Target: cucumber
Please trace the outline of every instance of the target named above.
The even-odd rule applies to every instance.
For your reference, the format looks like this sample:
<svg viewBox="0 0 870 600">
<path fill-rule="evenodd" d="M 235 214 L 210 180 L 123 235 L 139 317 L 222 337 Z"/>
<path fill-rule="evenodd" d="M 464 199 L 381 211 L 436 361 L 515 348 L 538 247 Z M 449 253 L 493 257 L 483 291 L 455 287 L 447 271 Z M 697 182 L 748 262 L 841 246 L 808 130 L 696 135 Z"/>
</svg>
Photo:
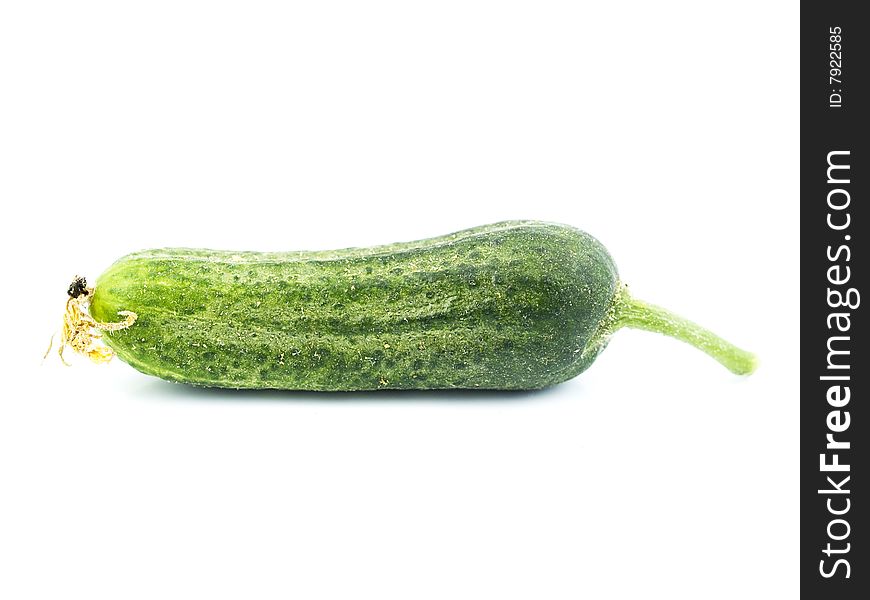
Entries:
<svg viewBox="0 0 870 600">
<path fill-rule="evenodd" d="M 754 358 L 699 327 L 657 307 L 633 300 L 618 279 L 617 269 L 605 248 L 589 234 L 565 225 L 532 221 L 510 221 L 474 228 L 438 238 L 360 249 L 275 253 L 237 252 L 175 248 L 141 251 L 121 258 L 99 277 L 89 297 L 90 315 L 98 324 L 117 320 L 117 314 L 136 315 L 131 327 L 103 327 L 103 339 L 118 357 L 142 372 L 168 380 L 212 387 L 339 391 L 390 389 L 538 389 L 573 378 L 591 365 L 616 329 L 626 325 L 666 333 L 694 344 L 739 374 L 753 370 Z"/>
</svg>

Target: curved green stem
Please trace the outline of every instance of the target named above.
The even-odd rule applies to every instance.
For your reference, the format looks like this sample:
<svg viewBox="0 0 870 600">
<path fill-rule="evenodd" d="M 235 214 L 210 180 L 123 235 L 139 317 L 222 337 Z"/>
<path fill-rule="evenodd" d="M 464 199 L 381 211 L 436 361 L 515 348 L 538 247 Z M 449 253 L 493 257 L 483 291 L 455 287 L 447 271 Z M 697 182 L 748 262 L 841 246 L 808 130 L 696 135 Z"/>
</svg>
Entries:
<svg viewBox="0 0 870 600">
<path fill-rule="evenodd" d="M 623 289 L 621 296 L 614 306 L 615 330 L 625 326 L 664 334 L 690 344 L 706 353 L 734 373 L 740 375 L 747 375 L 753 372 L 757 366 L 757 358 L 751 353 L 737 347 L 708 330 L 695 323 L 658 306 L 634 299 Z"/>
</svg>

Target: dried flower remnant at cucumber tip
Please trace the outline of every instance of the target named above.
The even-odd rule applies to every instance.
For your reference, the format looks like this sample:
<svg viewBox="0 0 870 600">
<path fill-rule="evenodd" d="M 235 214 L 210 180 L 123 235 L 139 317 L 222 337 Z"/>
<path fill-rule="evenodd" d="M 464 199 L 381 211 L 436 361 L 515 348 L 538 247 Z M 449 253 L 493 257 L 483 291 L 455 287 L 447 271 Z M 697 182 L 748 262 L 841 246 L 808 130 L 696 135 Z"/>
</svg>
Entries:
<svg viewBox="0 0 870 600">
<path fill-rule="evenodd" d="M 113 332 L 128 328 L 136 321 L 137 315 L 131 311 L 118 311 L 118 315 L 124 317 L 124 321 L 111 323 L 99 323 L 89 315 L 87 311 L 94 289 L 88 287 L 86 279 L 76 275 L 66 291 L 68 296 L 61 331 L 61 337 L 58 349 L 58 354 L 63 364 L 69 366 L 63 356 L 64 350 L 68 345 L 75 352 L 86 356 L 96 363 L 106 363 L 115 355 L 111 348 L 102 343 L 102 332 Z M 45 353 L 44 358 L 48 356 L 53 346 L 54 336 L 52 336 L 49 346 Z"/>
</svg>

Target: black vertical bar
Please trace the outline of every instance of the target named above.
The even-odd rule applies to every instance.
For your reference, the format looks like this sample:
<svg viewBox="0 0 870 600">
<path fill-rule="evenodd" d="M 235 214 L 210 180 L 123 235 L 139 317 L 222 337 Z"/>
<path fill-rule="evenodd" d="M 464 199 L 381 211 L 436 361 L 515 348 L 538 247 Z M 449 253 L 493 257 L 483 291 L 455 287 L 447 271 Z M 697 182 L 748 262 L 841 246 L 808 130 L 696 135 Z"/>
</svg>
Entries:
<svg viewBox="0 0 870 600">
<path fill-rule="evenodd" d="M 866 407 L 870 399 L 870 358 L 868 354 L 867 308 L 863 305 L 868 271 L 867 238 L 870 233 L 868 127 L 870 62 L 867 51 L 870 38 L 870 20 L 862 16 L 867 7 L 863 2 L 801 2 L 801 167 L 801 368 L 801 520 L 801 590 L 804 597 L 839 599 L 870 598 L 870 535 L 867 531 L 870 500 L 866 451 L 870 441 L 869 412 Z"/>
</svg>

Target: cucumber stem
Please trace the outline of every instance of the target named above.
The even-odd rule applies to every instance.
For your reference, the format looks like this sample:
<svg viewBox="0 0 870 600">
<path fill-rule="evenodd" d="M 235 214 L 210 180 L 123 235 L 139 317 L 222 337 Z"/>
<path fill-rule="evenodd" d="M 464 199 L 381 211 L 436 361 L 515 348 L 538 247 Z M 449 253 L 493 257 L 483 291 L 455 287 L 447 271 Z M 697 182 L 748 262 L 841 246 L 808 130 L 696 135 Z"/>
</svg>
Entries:
<svg viewBox="0 0 870 600">
<path fill-rule="evenodd" d="M 635 299 L 623 288 L 619 300 L 614 304 L 615 330 L 624 327 L 639 329 L 664 334 L 685 342 L 703 351 L 734 373 L 740 375 L 749 375 L 757 368 L 757 358 L 751 353 L 735 346 L 703 327 L 664 308 Z"/>
</svg>

